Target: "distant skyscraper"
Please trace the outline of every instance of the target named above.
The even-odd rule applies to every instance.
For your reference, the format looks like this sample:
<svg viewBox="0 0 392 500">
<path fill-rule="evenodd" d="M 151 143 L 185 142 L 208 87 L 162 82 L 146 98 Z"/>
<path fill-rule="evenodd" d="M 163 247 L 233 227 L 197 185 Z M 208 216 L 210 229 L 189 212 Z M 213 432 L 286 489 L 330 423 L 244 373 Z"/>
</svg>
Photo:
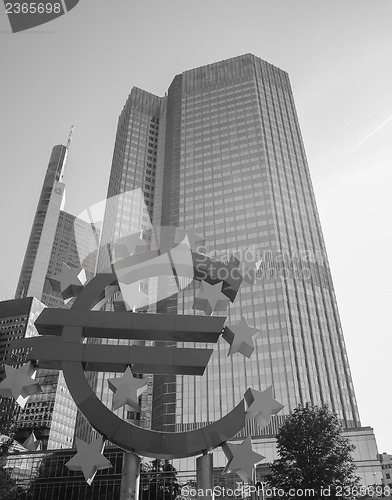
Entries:
<svg viewBox="0 0 392 500">
<path fill-rule="evenodd" d="M 60 272 L 63 262 L 72 267 L 84 266 L 88 278 L 92 277 L 95 271 L 97 242 L 99 237 L 94 226 L 64 211 L 65 197 L 65 186 L 63 178 L 71 140 L 71 132 L 67 146 L 57 145 L 53 147 L 36 211 L 21 271 L 15 296 L 17 298 L 32 296 L 36 297 L 49 307 L 70 307 L 65 305 L 60 294 L 54 290 L 47 278 Z"/>
<path fill-rule="evenodd" d="M 60 212 L 64 205 L 65 185 L 62 181 L 68 152 L 67 146 L 59 145 L 55 145 L 52 151 L 32 227 L 19 279 L 15 298 L 21 298 L 31 296 L 41 299 L 47 274 L 48 268 L 56 233 Z"/>
<path fill-rule="evenodd" d="M 71 303 L 65 304 L 60 294 L 54 290 L 47 278 L 60 273 L 63 263 L 73 267 L 84 267 L 88 278 L 94 276 L 96 261 L 96 251 L 99 235 L 91 224 L 62 210 L 65 202 L 65 186 L 63 178 L 70 142 L 70 138 L 67 146 L 57 145 L 53 148 L 37 208 L 17 288 L 16 298 L 33 296 L 43 302 L 46 306 L 59 308 L 70 307 Z M 30 397 L 24 410 L 19 411 L 19 432 L 22 440 L 33 430 L 41 441 L 44 448 L 72 447 L 76 416 L 76 408 L 66 386 L 62 373 L 55 370 L 38 370 L 36 379 L 41 385 L 44 392 Z"/>
<path fill-rule="evenodd" d="M 88 281 L 93 277 L 95 271 L 97 251 L 96 250 L 99 239 L 99 234 L 96 228 L 89 223 L 67 212 L 61 210 L 59 216 L 57 226 L 49 262 L 47 269 L 47 277 L 53 276 L 61 272 L 63 262 L 72 268 L 84 267 Z M 65 304 L 60 294 L 53 289 L 48 279 L 45 279 L 41 300 L 49 307 L 55 307 L 59 308 L 70 307 L 70 304 Z"/>
<path fill-rule="evenodd" d="M 288 74 L 251 54 L 246 55 L 187 71 L 175 77 L 165 97 L 161 98 L 134 87 L 119 118 L 108 190 L 108 198 L 140 188 L 153 224 L 186 228 L 195 227 L 206 239 L 206 252 L 224 260 L 236 252 L 243 257 L 249 247 L 252 256 L 263 259 L 254 286 L 244 284 L 227 313 L 229 323 L 238 323 L 244 315 L 250 325 L 260 329 L 254 352 L 249 360 L 238 354 L 228 356 L 229 345 L 221 338 L 203 377 L 173 375 L 155 377 L 152 410 L 152 428 L 167 431 L 185 431 L 219 419 L 239 403 L 248 387 L 262 390 L 273 384 L 275 397 L 286 406 L 263 431 L 251 419 L 242 435 L 252 435 L 254 442 L 274 447 L 272 437 L 288 413 L 300 403 L 328 404 L 348 429 L 360 428 L 360 422 L 339 315 L 313 190 Z M 131 203 L 115 201 L 106 212 L 103 227 L 105 242 L 114 241 L 138 224 L 139 229 L 149 225 L 148 215 L 134 212 Z M 195 285 L 158 304 L 159 312 L 194 314 Z M 97 262 L 101 271 L 110 261 L 110 250 L 105 245 Z"/>
</svg>

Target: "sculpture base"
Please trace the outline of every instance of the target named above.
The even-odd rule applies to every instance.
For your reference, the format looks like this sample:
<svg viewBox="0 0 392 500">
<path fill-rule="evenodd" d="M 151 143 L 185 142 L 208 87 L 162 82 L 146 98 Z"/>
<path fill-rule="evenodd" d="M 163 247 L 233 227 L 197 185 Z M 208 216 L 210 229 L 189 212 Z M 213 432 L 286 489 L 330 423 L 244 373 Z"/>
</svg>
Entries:
<svg viewBox="0 0 392 500">
<path fill-rule="evenodd" d="M 198 494 L 197 498 L 200 500 L 213 500 L 213 489 L 214 485 L 213 476 L 213 455 L 209 453 L 203 455 L 196 460 L 197 484 L 197 488 Z"/>
<path fill-rule="evenodd" d="M 132 453 L 124 452 L 123 457 L 122 478 L 121 483 L 120 500 L 139 500 L 140 467 L 140 457 Z"/>
</svg>

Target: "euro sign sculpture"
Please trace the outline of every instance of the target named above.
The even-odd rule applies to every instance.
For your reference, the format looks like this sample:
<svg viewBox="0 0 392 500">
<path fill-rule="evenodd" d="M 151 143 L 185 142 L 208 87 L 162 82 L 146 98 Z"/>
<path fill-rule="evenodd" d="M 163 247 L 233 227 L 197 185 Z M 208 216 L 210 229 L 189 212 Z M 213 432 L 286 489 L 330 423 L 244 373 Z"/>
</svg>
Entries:
<svg viewBox="0 0 392 500">
<path fill-rule="evenodd" d="M 64 268 L 56 282 L 64 297 L 76 296 L 71 309 L 44 309 L 35 324 L 40 336 L 16 341 L 15 347 L 30 347 L 27 361 L 34 361 L 41 368 L 62 370 L 69 390 L 78 408 L 98 433 L 127 452 L 147 457 L 167 459 L 182 458 L 205 454 L 222 445 L 230 464 L 235 462 L 236 446 L 225 444 L 244 428 L 247 417 L 246 405 L 251 412 L 251 416 L 267 424 L 272 413 L 277 413 L 283 407 L 272 398 L 272 387 L 267 402 L 265 394 L 249 388 L 243 399 L 227 414 L 215 422 L 187 432 L 164 432 L 144 429 L 117 416 L 101 402 L 86 379 L 86 371 L 116 372 L 124 375 L 109 380 L 109 386 L 114 391 L 113 409 L 126 405 L 138 409 L 138 400 L 146 385 L 142 379 L 135 378 L 133 374 L 150 374 L 203 375 L 213 352 L 212 348 L 193 348 L 170 346 L 121 345 L 91 344 L 86 339 L 108 339 L 182 342 L 217 343 L 221 335 L 231 346 L 229 354 L 239 353 L 249 357 L 254 350 L 253 339 L 259 330 L 250 327 L 244 317 L 238 325 L 223 326 L 227 317 L 210 315 L 215 311 L 225 311 L 229 302 L 233 302 L 244 279 L 240 272 L 240 262 L 233 256 L 227 264 L 213 259 L 191 249 L 197 235 L 193 232 L 170 227 L 165 233 L 171 235 L 166 240 L 172 242 L 160 246 L 158 250 L 151 250 L 139 236 L 126 237 L 116 243 L 117 252 L 124 257 L 112 264 L 103 272 L 98 273 L 84 286 L 81 269 Z M 126 311 L 105 311 L 101 308 L 121 292 L 124 300 L 135 311 L 144 306 L 134 286 L 138 281 L 173 275 L 180 291 L 180 278 L 202 282 L 195 300 L 193 308 L 204 311 L 206 315 L 149 314 Z M 245 471 L 230 468 L 242 478 L 246 476 Z M 132 299 L 126 299 L 128 287 L 132 288 Z M 93 442 L 95 455 L 102 443 Z M 250 449 L 251 457 L 265 458 Z M 238 449 L 243 454 L 248 445 L 244 445 Z M 135 253 L 126 256 L 130 246 Z"/>
</svg>

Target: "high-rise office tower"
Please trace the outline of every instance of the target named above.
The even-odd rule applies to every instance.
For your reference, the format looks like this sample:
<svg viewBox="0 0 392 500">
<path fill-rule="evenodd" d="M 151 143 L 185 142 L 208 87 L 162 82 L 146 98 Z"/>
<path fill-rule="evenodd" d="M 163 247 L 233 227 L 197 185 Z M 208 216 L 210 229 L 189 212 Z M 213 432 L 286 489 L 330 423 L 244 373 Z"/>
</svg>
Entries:
<svg viewBox="0 0 392 500">
<path fill-rule="evenodd" d="M 244 315 L 250 325 L 261 329 L 253 355 L 245 362 L 241 355 L 227 356 L 228 346 L 224 341 L 219 343 L 204 377 L 176 377 L 175 394 L 166 394 L 167 403 L 176 401 L 175 411 L 163 421 L 161 417 L 164 405 L 153 411 L 153 425 L 184 430 L 193 425 L 216 420 L 238 403 L 247 387 L 264 388 L 273 385 L 276 398 L 285 405 L 282 416 L 301 403 L 308 401 L 317 404 L 327 403 L 338 415 L 347 427 L 358 427 L 360 422 L 334 291 L 292 92 L 287 73 L 251 55 L 236 58 L 188 71 L 176 76 L 168 91 L 167 106 L 165 155 L 162 168 L 157 176 L 162 173 L 162 224 L 183 227 L 196 226 L 206 239 L 206 250 L 224 258 L 236 251 L 243 255 L 248 247 L 255 256 L 262 258 L 262 267 L 253 286 L 243 286 L 229 312 L 229 323 L 237 323 Z M 194 294 L 191 290 L 177 295 L 177 310 L 192 313 Z M 284 416 L 273 417 L 268 433 L 274 430 Z M 259 434 L 256 427 L 251 433 Z M 209 395 L 202 399 L 199 394 Z"/>
<path fill-rule="evenodd" d="M 85 266 L 87 277 L 92 278 L 95 270 L 97 241 L 100 240 L 95 228 L 90 224 L 63 210 L 65 203 L 65 185 L 63 181 L 64 173 L 71 142 L 72 130 L 67 145 L 57 145 L 53 147 L 37 207 L 18 282 L 15 298 L 22 298 L 32 296 L 36 297 L 49 307 L 66 307 L 60 294 L 54 290 L 47 278 L 59 273 L 64 262 L 71 267 Z"/>
<path fill-rule="evenodd" d="M 98 273 L 104 271 L 110 264 L 115 256 L 114 242 L 127 234 L 151 228 L 154 205 L 154 191 L 158 145 L 159 116 L 161 105 L 161 98 L 135 88 L 128 99 L 119 118 L 107 195 L 107 199 L 97 266 Z M 121 408 L 115 412 L 124 419 L 149 428 L 151 424 L 151 396 L 152 377 L 150 377 L 148 392 L 142 395 L 141 402 L 142 412 L 136 412 L 127 407 Z M 109 373 L 88 373 L 90 385 L 95 388 L 97 395 L 111 409 L 112 395 L 107 380 L 116 375 Z M 77 419 L 75 436 L 89 440 L 93 432 L 86 420 L 79 414 Z M 128 341 L 107 339 L 98 341 L 114 344 L 128 343 Z M 148 284 L 144 282 L 145 292 Z M 160 135 L 162 141 L 165 135 Z"/>
<path fill-rule="evenodd" d="M 71 267 L 84 267 L 88 278 L 92 277 L 95 271 L 97 242 L 99 238 L 96 229 L 89 223 L 63 210 L 65 201 L 65 185 L 63 181 L 64 171 L 69 150 L 71 134 L 67 146 L 57 144 L 52 151 L 32 227 L 20 275 L 16 293 L 17 299 L 33 296 L 47 306 L 61 308 L 70 307 L 71 303 L 65 304 L 60 294 L 52 288 L 48 278 L 61 272 L 64 263 Z M 17 438 L 24 441 L 33 430 L 44 448 L 60 448 L 72 446 L 76 417 L 76 407 L 68 391 L 62 373 L 55 370 L 38 370 L 36 379 L 43 388 L 43 393 L 31 396 L 24 409 L 18 412 L 18 427 Z"/>
<path fill-rule="evenodd" d="M 204 376 L 155 376 L 152 410 L 152 429 L 181 432 L 221 418 L 240 401 L 248 387 L 262 390 L 273 384 L 275 397 L 286 406 L 264 431 L 250 420 L 243 435 L 251 434 L 256 443 L 274 435 L 285 416 L 300 403 L 328 404 L 348 429 L 360 428 L 360 422 L 334 290 L 288 73 L 250 54 L 187 71 L 175 77 L 165 97 L 160 98 L 134 87 L 119 118 L 108 192 L 109 197 L 140 188 L 154 224 L 184 228 L 196 227 L 197 232 L 204 235 L 206 252 L 224 260 L 237 251 L 241 260 L 249 249 L 252 257 L 263 259 L 254 286 L 244 284 L 227 313 L 229 323 L 238 323 L 243 315 L 250 325 L 260 329 L 254 352 L 249 360 L 238 354 L 228 356 L 229 346 L 223 339 L 217 344 Z M 132 218 L 140 222 L 139 228 L 148 223 L 148 218 L 134 217 L 131 203 L 118 204 L 106 212 L 103 230 L 107 241 L 114 240 L 132 228 Z M 201 314 L 192 308 L 197 286 L 191 287 L 158 304 L 159 311 L 183 314 Z M 107 252 L 102 261 L 108 263 Z"/>
<path fill-rule="evenodd" d="M 31 296 L 41 299 L 42 296 L 50 258 L 55 238 L 60 212 L 63 207 L 65 200 L 65 185 L 63 182 L 64 169 L 68 153 L 68 147 L 61 145 L 57 145 L 53 147 L 35 215 L 17 287 L 15 298 L 21 298 Z"/>
</svg>

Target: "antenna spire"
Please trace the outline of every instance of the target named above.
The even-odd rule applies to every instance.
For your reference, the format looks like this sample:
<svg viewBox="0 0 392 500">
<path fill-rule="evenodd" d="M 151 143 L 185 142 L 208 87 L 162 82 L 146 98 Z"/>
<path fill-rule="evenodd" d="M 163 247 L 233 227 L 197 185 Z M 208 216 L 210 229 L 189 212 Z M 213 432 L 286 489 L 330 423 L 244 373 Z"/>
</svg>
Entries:
<svg viewBox="0 0 392 500">
<path fill-rule="evenodd" d="M 72 140 L 72 136 L 74 131 L 74 125 L 72 125 L 68 138 L 66 149 L 63 159 L 62 165 L 61 167 L 61 171 L 59 175 L 59 180 L 62 182 L 63 177 L 66 163 L 67 163 L 67 160 L 71 144 Z"/>
<path fill-rule="evenodd" d="M 72 125 L 68 138 L 67 145 L 66 147 L 68 152 L 69 152 L 72 140 L 73 133 L 74 131 L 75 125 Z"/>
</svg>

